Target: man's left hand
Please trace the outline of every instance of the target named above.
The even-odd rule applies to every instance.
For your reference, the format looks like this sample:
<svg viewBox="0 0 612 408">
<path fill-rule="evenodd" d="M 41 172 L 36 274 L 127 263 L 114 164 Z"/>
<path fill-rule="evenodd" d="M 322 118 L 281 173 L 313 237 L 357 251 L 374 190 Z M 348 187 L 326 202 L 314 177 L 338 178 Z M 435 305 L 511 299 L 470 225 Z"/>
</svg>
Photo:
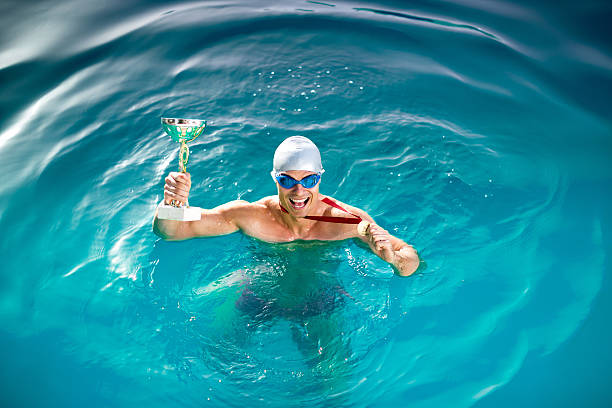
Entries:
<svg viewBox="0 0 612 408">
<path fill-rule="evenodd" d="M 378 256 L 395 267 L 399 276 L 408 276 L 414 273 L 418 267 L 420 262 L 418 254 L 413 248 L 389 234 L 389 232 L 374 223 L 370 223 L 369 227 L 365 232 L 365 237 L 369 245 Z M 392 242 L 396 243 L 395 247 Z"/>
<path fill-rule="evenodd" d="M 369 227 L 366 233 L 366 237 L 369 241 L 370 245 L 383 260 L 392 264 L 395 264 L 395 252 L 391 240 L 391 235 L 384 229 L 374 223 L 370 223 Z"/>
</svg>

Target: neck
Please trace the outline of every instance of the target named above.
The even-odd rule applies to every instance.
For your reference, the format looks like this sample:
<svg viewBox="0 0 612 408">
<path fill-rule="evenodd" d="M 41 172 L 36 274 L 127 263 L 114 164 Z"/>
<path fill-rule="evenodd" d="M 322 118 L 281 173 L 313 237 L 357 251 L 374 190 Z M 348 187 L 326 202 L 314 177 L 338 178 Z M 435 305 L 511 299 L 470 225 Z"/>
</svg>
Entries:
<svg viewBox="0 0 612 408">
<path fill-rule="evenodd" d="M 317 222 L 316 220 L 307 219 L 303 217 L 297 217 L 288 212 L 282 210 L 283 206 L 285 210 L 287 210 L 286 206 L 282 204 L 279 199 L 279 206 L 281 206 L 281 217 L 284 222 L 286 226 L 293 234 L 297 236 L 301 236 L 310 231 Z M 324 211 L 320 209 L 322 205 L 321 202 L 318 198 L 316 201 L 313 201 L 309 210 L 304 216 L 322 213 Z"/>
</svg>

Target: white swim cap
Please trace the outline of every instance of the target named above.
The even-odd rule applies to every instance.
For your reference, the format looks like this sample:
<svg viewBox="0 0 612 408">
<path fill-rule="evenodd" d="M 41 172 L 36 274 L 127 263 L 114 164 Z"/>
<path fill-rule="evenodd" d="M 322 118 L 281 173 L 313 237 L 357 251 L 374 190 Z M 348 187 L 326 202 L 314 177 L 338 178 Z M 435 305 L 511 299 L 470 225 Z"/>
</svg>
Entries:
<svg viewBox="0 0 612 408">
<path fill-rule="evenodd" d="M 284 140 L 277 148 L 274 155 L 272 175 L 285 171 L 296 170 L 302 170 L 311 171 L 315 173 L 321 174 L 325 171 L 322 166 L 320 153 L 316 145 L 309 139 L 303 136 L 293 136 Z"/>
</svg>

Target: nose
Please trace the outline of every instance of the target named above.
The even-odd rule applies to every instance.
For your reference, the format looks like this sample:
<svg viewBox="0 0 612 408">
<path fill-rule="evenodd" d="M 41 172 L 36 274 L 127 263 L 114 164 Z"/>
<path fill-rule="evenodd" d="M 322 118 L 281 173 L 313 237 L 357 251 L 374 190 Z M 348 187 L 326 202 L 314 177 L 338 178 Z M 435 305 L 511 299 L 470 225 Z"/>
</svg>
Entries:
<svg viewBox="0 0 612 408">
<path fill-rule="evenodd" d="M 302 186 L 302 185 L 298 183 L 291 189 L 294 191 L 300 193 L 307 190 L 307 189 Z"/>
</svg>

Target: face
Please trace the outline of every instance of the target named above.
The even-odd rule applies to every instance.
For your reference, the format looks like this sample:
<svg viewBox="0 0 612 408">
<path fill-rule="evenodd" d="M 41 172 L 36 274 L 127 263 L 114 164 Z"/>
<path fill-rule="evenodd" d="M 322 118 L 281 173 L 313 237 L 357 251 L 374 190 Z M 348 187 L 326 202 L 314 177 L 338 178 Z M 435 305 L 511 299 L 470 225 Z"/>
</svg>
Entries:
<svg viewBox="0 0 612 408">
<path fill-rule="evenodd" d="M 305 217 L 318 199 L 320 182 L 318 183 L 312 188 L 307 189 L 300 184 L 297 184 L 290 189 L 286 189 L 280 186 L 277 181 L 277 185 L 279 200 L 283 207 L 292 215 L 296 217 Z M 303 178 L 316 173 L 310 171 L 293 170 L 282 172 L 296 180 L 302 180 Z"/>
</svg>

